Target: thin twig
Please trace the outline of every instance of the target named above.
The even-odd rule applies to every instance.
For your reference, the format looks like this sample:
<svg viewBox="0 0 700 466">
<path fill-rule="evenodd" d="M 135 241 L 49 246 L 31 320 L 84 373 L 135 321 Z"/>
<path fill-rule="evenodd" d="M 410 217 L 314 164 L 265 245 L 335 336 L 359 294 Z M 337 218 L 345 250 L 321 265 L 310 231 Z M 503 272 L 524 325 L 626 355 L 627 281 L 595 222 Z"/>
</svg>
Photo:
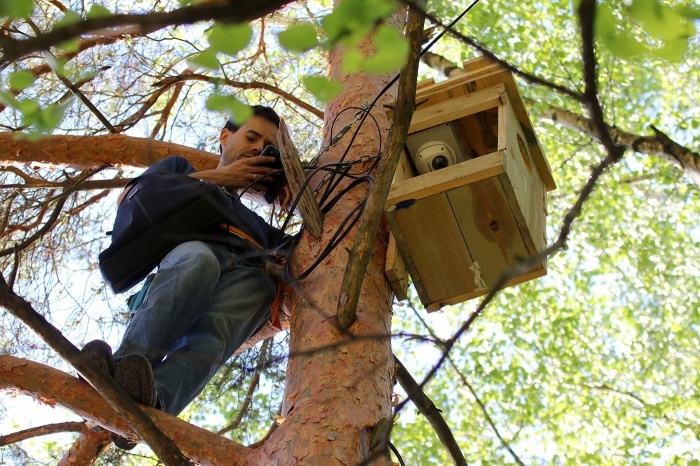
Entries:
<svg viewBox="0 0 700 466">
<path fill-rule="evenodd" d="M 226 426 L 217 431 L 217 434 L 221 435 L 237 428 L 240 424 L 247 413 L 260 381 L 263 361 L 267 359 L 269 355 L 269 349 L 271 346 L 272 338 L 267 338 L 261 346 L 256 368 L 245 396 L 235 419 L 233 420 Z"/>
<path fill-rule="evenodd" d="M 20 431 L 11 433 L 6 435 L 0 436 L 0 447 L 10 445 L 18 442 L 37 437 L 56 433 L 69 432 L 82 432 L 87 428 L 84 422 L 76 422 L 67 422 L 44 425 L 30 428 Z"/>
<path fill-rule="evenodd" d="M 179 75 L 165 78 L 154 84 L 161 91 L 171 86 L 181 82 L 191 80 L 216 84 L 220 86 L 223 85 L 245 90 L 250 89 L 262 89 L 277 95 L 303 109 L 321 119 L 322 119 L 325 113 L 306 102 L 290 93 L 268 83 L 259 81 L 251 81 L 245 82 L 232 80 L 192 73 L 183 73 Z"/>
<path fill-rule="evenodd" d="M 79 88 L 70 81 L 61 71 L 56 68 L 54 64 L 57 63 L 56 57 L 49 51 L 42 52 L 46 62 L 51 68 L 60 81 L 86 106 L 110 132 L 115 133 L 115 129 L 102 113 L 97 108 L 82 92 Z M 37 35 L 41 33 L 41 32 L 37 25 L 29 18 L 27 22 Z"/>
<path fill-rule="evenodd" d="M 70 195 L 75 192 L 84 180 L 107 168 L 105 165 L 96 169 L 87 171 L 81 174 L 79 178 L 69 187 L 63 190 L 61 194 L 55 197 L 56 204 L 49 218 L 42 227 L 29 237 L 17 245 L 10 247 L 0 251 L 0 258 L 8 255 L 14 253 L 16 246 L 21 251 L 27 248 L 54 227 L 64 205 Z"/>
<path fill-rule="evenodd" d="M 583 101 L 583 96 L 579 92 L 558 84 L 551 82 L 533 74 L 526 72 L 510 64 L 479 43 L 474 39 L 465 35 L 454 29 L 450 29 L 449 33 L 463 43 L 470 46 L 519 77 L 532 84 L 546 87 L 569 96 L 577 101 Z M 434 15 L 417 6 L 415 0 L 401 0 L 407 5 L 418 8 L 432 23 L 438 25 L 443 28 L 447 28 L 447 25 Z"/>
<path fill-rule="evenodd" d="M 419 411 L 428 421 L 440 440 L 447 450 L 455 465 L 460 466 L 467 465 L 466 460 L 453 434 L 438 408 L 434 404 L 430 398 L 426 395 L 412 376 L 398 358 L 394 355 L 397 380 Z"/>
</svg>

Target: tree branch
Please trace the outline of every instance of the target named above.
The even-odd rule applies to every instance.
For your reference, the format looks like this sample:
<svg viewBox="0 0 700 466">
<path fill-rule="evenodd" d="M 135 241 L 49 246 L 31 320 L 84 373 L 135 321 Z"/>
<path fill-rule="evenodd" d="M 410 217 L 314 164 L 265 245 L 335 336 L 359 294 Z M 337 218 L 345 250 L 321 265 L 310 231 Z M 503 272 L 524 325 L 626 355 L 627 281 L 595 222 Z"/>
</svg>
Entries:
<svg viewBox="0 0 700 466">
<path fill-rule="evenodd" d="M 659 158 L 672 163 L 682 169 L 696 184 L 700 185 L 700 154 L 680 145 L 652 125 L 651 129 L 655 132 L 655 136 L 644 136 L 627 132 L 621 129 L 606 124 L 606 129 L 615 143 L 620 144 L 630 150 L 643 154 Z M 592 121 L 584 116 L 550 105 L 544 111 L 541 116 L 565 127 L 578 131 L 598 140 L 597 133 L 594 129 Z"/>
<path fill-rule="evenodd" d="M 15 389 L 43 403 L 62 406 L 83 418 L 94 422 L 104 428 L 119 435 L 138 440 L 138 436 L 127 423 L 105 400 L 99 393 L 88 384 L 75 377 L 53 368 L 31 361 L 7 355 L 0 355 L 0 389 Z M 251 449 L 211 432 L 192 425 L 174 416 L 155 409 L 142 406 L 141 408 L 166 435 L 174 440 L 186 455 L 198 464 L 222 466 L 243 464 Z"/>
<path fill-rule="evenodd" d="M 466 460 L 449 427 L 441 414 L 441 412 L 425 394 L 418 384 L 398 358 L 394 355 L 394 359 L 397 380 L 419 411 L 428 421 L 437 434 L 440 440 L 447 450 L 455 465 L 460 466 L 467 465 Z"/>
<path fill-rule="evenodd" d="M 47 189 L 63 189 L 72 184 L 72 181 L 51 181 L 40 179 L 31 178 L 27 183 L 7 184 L 0 185 L 0 189 L 15 189 L 17 190 L 42 188 Z M 134 178 L 114 178 L 116 179 L 94 180 L 85 180 L 76 191 L 111 189 L 123 188 L 129 182 Z M 0 227 L 0 235 L 2 230 Z"/>
<path fill-rule="evenodd" d="M 67 466 L 84 465 L 88 466 L 94 464 L 99 455 L 111 444 L 110 433 L 108 430 L 93 431 L 89 429 L 84 429 L 71 447 L 60 460 L 57 466 Z"/>
<path fill-rule="evenodd" d="M 375 242 L 374 237 L 377 232 L 391 184 L 401 155 L 415 105 L 416 81 L 419 62 L 420 47 L 423 37 L 424 16 L 415 8 L 411 6 L 406 29 L 406 35 L 410 48 L 409 56 L 399 78 L 398 92 L 385 150 L 379 162 L 375 179 L 370 188 L 365 206 L 360 219 L 352 251 L 349 256 L 338 301 L 337 316 L 339 327 L 346 331 L 355 320 L 357 305 L 362 284 Z"/>
<path fill-rule="evenodd" d="M 92 168 L 103 165 L 118 166 L 147 167 L 162 159 L 172 155 L 180 155 L 188 159 L 197 170 L 216 168 L 219 160 L 218 156 L 208 152 L 177 144 L 160 141 L 117 134 L 94 136 L 80 136 L 58 135 L 49 136 L 33 141 L 25 139 L 15 140 L 13 133 L 0 133 L 0 164 L 18 163 L 22 164 L 43 163 L 58 165 L 66 164 L 75 167 L 85 167 Z"/>
<path fill-rule="evenodd" d="M 531 84 L 543 86 L 569 96 L 577 101 L 582 101 L 583 96 L 578 92 L 561 85 L 553 83 L 540 77 L 517 68 L 497 56 L 491 51 L 480 44 L 474 39 L 465 35 L 454 29 L 450 29 L 449 33 L 457 39 L 465 44 L 474 48 L 484 55 L 519 77 Z M 434 15 L 418 7 L 421 12 L 434 24 L 447 29 L 447 25 Z M 414 0 L 401 0 L 412 7 L 416 6 Z"/>
<path fill-rule="evenodd" d="M 105 373 L 101 371 L 95 363 L 83 357 L 79 350 L 68 340 L 63 336 L 61 332 L 38 313 L 34 309 L 26 300 L 14 293 L 0 274 L 0 305 L 6 309 L 31 329 L 65 360 L 78 370 L 81 375 L 94 386 L 104 398 L 140 435 L 166 465 L 188 465 L 192 464 L 180 451 L 175 444 L 158 429 L 147 415 L 117 386 L 115 381 Z M 12 362 L 9 371 L 14 371 L 16 363 Z M 46 380 L 54 381 L 53 377 Z"/>
<path fill-rule="evenodd" d="M 192 80 L 227 86 L 244 90 L 253 89 L 260 89 L 265 90 L 277 95 L 323 120 L 324 112 L 316 108 L 292 94 L 277 87 L 264 82 L 256 81 L 244 82 L 203 75 L 191 73 L 183 73 L 176 76 L 165 78 L 153 85 L 164 89 L 183 81 Z"/>
<path fill-rule="evenodd" d="M 619 390 L 606 384 L 601 384 L 596 386 L 584 385 L 583 386 L 593 391 L 597 391 L 614 395 L 630 401 L 637 409 L 641 410 L 644 408 L 654 407 L 654 404 L 647 402 L 638 395 L 631 392 Z M 669 416 L 662 412 L 659 417 L 671 423 L 691 431 L 697 439 L 700 439 L 700 432 L 698 424 L 691 423 L 687 423 Z"/>
<path fill-rule="evenodd" d="M 84 20 L 77 23 L 60 27 L 28 39 L 16 39 L 0 35 L 0 49 L 3 54 L 0 58 L 0 65 L 4 65 L 29 54 L 42 50 L 47 50 L 53 46 L 90 33 L 99 33 L 105 30 L 121 27 L 131 27 L 129 32 L 138 34 L 147 31 L 151 32 L 165 27 L 192 24 L 202 21 L 215 20 L 225 22 L 246 22 L 268 14 L 291 2 L 291 0 L 259 0 L 255 2 L 239 2 L 232 0 L 222 0 L 218 1 L 204 2 L 162 13 L 132 14 L 121 14 Z M 127 32 L 121 31 L 121 35 Z"/>
<path fill-rule="evenodd" d="M 51 424 L 29 428 L 24 430 L 0 436 L 0 446 L 5 446 L 32 438 L 56 433 L 69 432 L 82 432 L 87 429 L 87 428 L 84 422 L 65 422 L 59 423 Z"/>
</svg>

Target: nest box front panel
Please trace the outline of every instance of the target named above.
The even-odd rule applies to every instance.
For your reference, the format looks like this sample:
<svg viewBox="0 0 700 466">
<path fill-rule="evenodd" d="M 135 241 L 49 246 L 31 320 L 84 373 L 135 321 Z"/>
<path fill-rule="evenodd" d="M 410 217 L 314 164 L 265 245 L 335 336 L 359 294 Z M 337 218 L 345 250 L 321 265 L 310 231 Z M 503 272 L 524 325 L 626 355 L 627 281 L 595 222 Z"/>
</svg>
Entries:
<svg viewBox="0 0 700 466">
<path fill-rule="evenodd" d="M 446 302 L 450 298 L 464 293 L 465 282 L 473 281 L 472 259 L 458 224 L 455 220 L 451 205 L 445 192 L 416 200 L 406 207 L 395 210 L 389 218 L 400 252 L 413 279 L 414 284 L 423 304 Z"/>
</svg>

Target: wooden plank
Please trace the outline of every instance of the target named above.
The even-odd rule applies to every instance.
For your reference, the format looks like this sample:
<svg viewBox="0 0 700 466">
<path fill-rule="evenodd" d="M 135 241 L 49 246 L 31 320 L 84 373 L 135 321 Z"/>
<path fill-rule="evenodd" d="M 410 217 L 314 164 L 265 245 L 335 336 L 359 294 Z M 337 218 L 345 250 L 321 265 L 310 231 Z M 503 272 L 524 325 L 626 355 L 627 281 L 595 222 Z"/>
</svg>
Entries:
<svg viewBox="0 0 700 466">
<path fill-rule="evenodd" d="M 392 183 L 396 183 L 401 181 L 415 177 L 417 175 L 414 167 L 409 155 L 405 149 L 401 153 L 395 174 Z"/>
<path fill-rule="evenodd" d="M 436 83 L 434 78 L 429 78 L 416 83 L 416 90 L 418 90 L 432 85 Z"/>
<path fill-rule="evenodd" d="M 444 123 L 458 119 L 462 117 L 496 107 L 502 103 L 501 97 L 505 92 L 505 87 L 502 85 L 497 85 L 485 90 L 462 96 L 456 97 L 434 105 L 419 107 L 414 113 L 408 133 L 411 134 Z"/>
<path fill-rule="evenodd" d="M 409 280 L 408 271 L 402 256 L 397 247 L 394 235 L 390 232 L 385 261 L 385 273 L 392 289 L 399 300 L 403 300 L 407 299 L 407 291 Z M 406 151 L 403 150 L 394 176 L 393 183 L 411 178 L 416 175 L 412 164 Z"/>
<path fill-rule="evenodd" d="M 396 246 L 400 254 L 404 261 L 404 264 L 411 277 L 415 289 L 423 305 L 426 306 L 430 304 L 430 299 L 427 290 L 423 283 L 421 274 L 419 272 L 415 264 L 408 248 L 407 242 L 403 235 L 401 228 L 392 212 L 385 215 L 391 229 L 391 232 L 396 241 Z"/>
<path fill-rule="evenodd" d="M 293 199 L 297 197 L 306 179 L 306 175 L 302 167 L 299 154 L 290 137 L 285 121 L 281 120 L 279 125 L 279 129 L 277 135 L 277 142 L 280 149 L 281 159 L 287 181 L 292 193 Z M 320 238 L 323 230 L 323 214 L 313 193 L 310 186 L 307 185 L 301 195 L 299 202 L 299 210 L 305 225 L 310 234 L 315 238 Z"/>
<path fill-rule="evenodd" d="M 501 83 L 505 85 L 512 103 L 517 118 L 524 130 L 527 142 L 532 145 L 534 162 L 548 191 L 556 189 L 556 185 L 552 175 L 551 168 L 544 154 L 534 129 L 521 96 L 518 90 L 515 80 L 510 72 L 496 65 L 500 71 L 493 71 L 492 65 L 487 65 L 492 62 L 487 57 L 480 57 L 478 58 L 464 62 L 463 66 L 468 73 L 468 76 L 472 77 L 473 85 L 475 89 L 482 89 L 487 88 L 495 84 Z M 478 77 L 480 67 L 486 70 L 490 70 Z"/>
<path fill-rule="evenodd" d="M 408 272 L 402 257 L 398 251 L 395 238 L 391 232 L 390 234 L 385 263 L 385 274 L 395 295 L 399 300 L 403 300 L 407 299 L 408 280 Z"/>
<path fill-rule="evenodd" d="M 512 213 L 501 184 L 497 177 L 493 177 L 455 189 L 447 192 L 453 211 L 474 262 L 474 266 L 479 268 L 482 283 L 478 284 L 475 276 L 475 288 L 485 287 L 487 290 L 500 276 L 503 271 L 517 262 L 517 258 L 528 256 L 519 228 Z"/>
<path fill-rule="evenodd" d="M 498 111 L 498 107 L 490 109 L 474 114 L 463 117 L 456 121 L 458 127 L 464 135 L 464 139 L 468 147 L 467 152 L 467 159 L 474 158 L 499 151 L 498 142 Z"/>
<path fill-rule="evenodd" d="M 433 312 L 438 310 L 447 305 L 457 304 L 486 295 L 489 290 L 474 290 L 469 292 L 449 298 L 437 303 L 432 303 L 426 306 L 426 310 L 429 312 Z M 546 270 L 543 265 L 532 271 L 514 278 L 505 283 L 504 288 L 514 286 L 542 277 L 546 275 Z"/>
<path fill-rule="evenodd" d="M 529 256 L 537 254 L 537 247 L 532 236 L 532 234 L 522 208 L 526 205 L 527 195 L 523 201 L 523 194 L 522 190 L 526 181 L 522 179 L 521 175 L 517 174 L 513 168 L 512 158 L 508 157 L 508 162 L 509 174 L 498 175 L 501 183 L 512 214 L 517 224 L 519 229 Z"/>
<path fill-rule="evenodd" d="M 483 75 L 496 74 L 501 74 L 504 72 L 503 68 L 496 64 L 493 64 L 483 69 L 472 72 L 439 82 L 433 85 L 424 87 L 417 90 L 416 100 L 431 99 L 436 95 L 447 92 L 458 87 L 462 87 L 468 90 L 471 86 L 468 85 Z"/>
<path fill-rule="evenodd" d="M 504 152 L 496 152 L 436 171 L 396 183 L 391 187 L 386 204 L 386 211 L 400 208 L 397 204 L 406 201 L 414 201 L 441 192 L 504 173 L 503 160 Z"/>
<path fill-rule="evenodd" d="M 420 272 L 420 278 L 427 292 L 429 303 L 440 302 L 451 297 L 474 289 L 474 274 L 471 269 L 472 260 L 446 194 L 442 193 L 419 200 L 408 208 L 397 210 L 393 213 L 416 269 Z M 401 240 L 397 235 L 397 242 Z"/>
</svg>

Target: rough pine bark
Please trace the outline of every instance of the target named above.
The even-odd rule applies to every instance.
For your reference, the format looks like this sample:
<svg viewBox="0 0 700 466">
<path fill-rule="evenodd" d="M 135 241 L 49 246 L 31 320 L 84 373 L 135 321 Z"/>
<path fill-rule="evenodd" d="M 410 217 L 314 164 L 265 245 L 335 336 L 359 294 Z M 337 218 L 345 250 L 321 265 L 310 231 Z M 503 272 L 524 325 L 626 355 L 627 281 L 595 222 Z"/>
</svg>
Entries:
<svg viewBox="0 0 700 466">
<path fill-rule="evenodd" d="M 373 255 L 365 275 L 358 306 L 357 319 L 346 334 L 339 330 L 336 321 L 338 298 L 354 236 L 353 230 L 301 285 L 302 291 L 292 303 L 290 355 L 282 416 L 284 421 L 259 452 L 259 464 L 294 465 L 354 465 L 363 461 L 363 452 L 369 453 L 370 430 L 382 419 L 391 417 L 391 405 L 393 358 L 389 341 L 392 295 L 383 272 L 388 232 L 382 228 L 375 237 Z M 356 109 L 340 113 L 348 107 L 358 107 L 373 100 L 393 76 L 345 75 L 340 69 L 341 50 L 329 56 L 330 76 L 344 83 L 344 92 L 329 105 L 325 113 L 325 134 L 328 141 L 330 127 L 337 115 L 336 132 L 355 117 Z M 305 234 L 296 250 L 293 268 L 298 272 L 305 269 L 316 259 L 344 219 L 368 192 L 365 186 L 351 190 L 325 217 L 323 237 L 318 241 Z M 355 140 L 346 161 L 378 153 L 380 136 L 375 125 L 368 119 Z M 382 139 L 386 140 L 388 121 L 382 106 L 394 99 L 386 94 L 372 111 L 379 123 Z M 339 160 L 351 137 L 352 131 L 321 159 L 321 164 Z M 371 46 L 366 43 L 362 45 L 365 55 L 372 53 Z M 385 457 L 372 464 L 389 464 L 389 459 Z M 397 27 L 401 19 L 398 14 L 393 21 Z"/>
<path fill-rule="evenodd" d="M 103 165 L 117 166 L 148 167 L 160 160 L 172 155 L 180 155 L 188 159 L 197 170 L 216 168 L 219 160 L 217 155 L 182 145 L 143 138 L 139 138 L 116 134 L 97 136 L 83 136 L 53 135 L 33 141 L 26 139 L 15 139 L 15 133 L 0 133 L 0 163 L 14 163 L 25 164 L 42 163 L 58 165 L 67 165 L 80 168 L 93 168 Z"/>
</svg>

